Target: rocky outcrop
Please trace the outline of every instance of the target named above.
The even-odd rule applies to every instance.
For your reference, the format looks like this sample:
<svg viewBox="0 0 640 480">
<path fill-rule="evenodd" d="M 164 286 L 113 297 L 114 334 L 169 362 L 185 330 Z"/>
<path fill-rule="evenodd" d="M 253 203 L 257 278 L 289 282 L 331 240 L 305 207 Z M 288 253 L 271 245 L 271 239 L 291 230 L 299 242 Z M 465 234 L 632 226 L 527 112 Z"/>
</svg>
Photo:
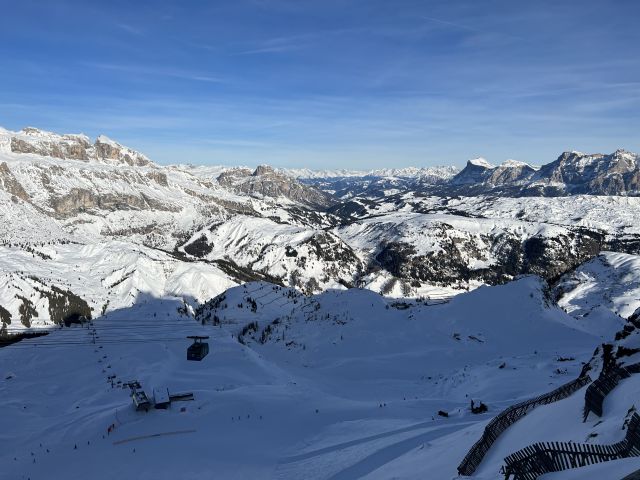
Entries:
<svg viewBox="0 0 640 480">
<path fill-rule="evenodd" d="M 92 145 L 88 136 L 71 134 L 59 135 L 51 132 L 47 132 L 34 128 L 28 127 L 17 133 L 11 135 L 10 142 L 10 149 L 12 153 L 31 154 L 62 159 L 86 161 L 100 161 L 112 163 L 120 163 L 132 166 L 148 166 L 153 164 L 145 155 L 120 144 L 101 134 Z"/>
<path fill-rule="evenodd" d="M 542 183 L 562 184 L 566 193 L 579 194 L 614 195 L 635 194 L 640 193 L 640 160 L 637 154 L 622 150 L 618 150 L 610 155 L 597 154 L 589 155 L 578 152 L 565 152 L 553 162 L 543 166 L 533 180 Z"/>
<path fill-rule="evenodd" d="M 483 184 L 489 187 L 520 183 L 529 180 L 535 172 L 535 169 L 526 163 L 513 160 L 508 160 L 497 167 L 480 158 L 479 159 L 469 160 L 465 168 L 449 181 L 451 186 L 471 186 Z"/>
<path fill-rule="evenodd" d="M 535 173 L 535 169 L 526 163 L 513 160 L 508 160 L 491 171 L 487 178 L 486 182 L 492 185 L 499 185 L 519 183 L 530 179 Z"/>
<path fill-rule="evenodd" d="M 0 165 L 0 187 L 12 195 L 25 201 L 29 201 L 29 196 L 20 183 L 15 177 L 9 168 L 6 162 L 2 162 Z"/>
<path fill-rule="evenodd" d="M 52 198 L 51 205 L 56 215 L 62 217 L 66 217 L 71 216 L 94 209 L 113 211 L 120 210 L 151 210 L 176 211 L 177 207 L 172 207 L 151 199 L 147 198 L 143 195 L 111 194 L 97 194 L 85 189 L 74 188 L 67 195 Z"/>
<path fill-rule="evenodd" d="M 45 132 L 38 129 L 28 127 L 23 129 L 20 136 L 13 136 L 11 139 L 11 151 L 15 153 L 35 154 L 57 158 L 89 161 L 90 155 L 91 144 L 87 136 L 81 135 L 57 135 L 49 132 Z"/>
<path fill-rule="evenodd" d="M 236 192 L 246 194 L 260 198 L 266 197 L 275 199 L 285 198 L 297 203 L 316 209 L 324 210 L 336 204 L 337 200 L 332 195 L 310 186 L 301 183 L 289 176 L 277 172 L 270 166 L 260 165 L 253 172 L 244 168 L 233 169 L 219 175 L 217 180 L 219 184 Z"/>
<path fill-rule="evenodd" d="M 94 146 L 96 159 L 106 161 L 113 161 L 119 163 L 123 163 L 132 166 L 149 166 L 152 162 L 144 155 L 126 147 L 102 135 L 96 139 Z"/>
<path fill-rule="evenodd" d="M 147 173 L 146 172 L 146 177 L 152 180 L 158 184 L 164 187 L 168 187 L 168 181 L 166 173 L 165 173 L 158 171 L 152 171 Z"/>
<path fill-rule="evenodd" d="M 618 150 L 611 154 L 585 154 L 578 152 L 565 152 L 554 161 L 543 166 L 537 171 L 526 163 L 510 160 L 498 166 L 491 165 L 483 159 L 470 160 L 462 171 L 447 183 L 426 188 L 427 193 L 441 195 L 479 195 L 526 196 L 563 196 L 575 194 L 604 195 L 640 195 L 640 159 L 637 154 L 622 150 Z"/>
<path fill-rule="evenodd" d="M 464 169 L 452 178 L 450 182 L 451 185 L 463 185 L 484 183 L 491 173 L 496 167 L 482 158 L 476 158 L 468 161 Z"/>
</svg>

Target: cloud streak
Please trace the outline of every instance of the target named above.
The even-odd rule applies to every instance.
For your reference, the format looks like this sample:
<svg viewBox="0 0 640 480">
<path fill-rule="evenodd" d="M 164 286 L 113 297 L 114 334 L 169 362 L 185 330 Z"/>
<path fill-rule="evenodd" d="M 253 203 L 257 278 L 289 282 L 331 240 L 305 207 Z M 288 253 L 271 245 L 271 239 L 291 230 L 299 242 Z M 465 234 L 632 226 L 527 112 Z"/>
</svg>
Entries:
<svg viewBox="0 0 640 480">
<path fill-rule="evenodd" d="M 130 34 L 137 36 L 142 36 L 144 35 L 144 31 L 138 27 L 125 23 L 116 23 L 116 27 Z"/>
<path fill-rule="evenodd" d="M 152 76 L 165 77 L 199 82 L 214 83 L 224 83 L 225 79 L 219 76 L 186 70 L 171 68 L 147 66 L 141 66 L 125 64 L 120 64 L 93 62 L 84 62 L 83 66 L 102 70 L 126 73 L 126 74 Z"/>
<path fill-rule="evenodd" d="M 430 22 L 435 23 L 449 27 L 452 27 L 456 29 L 469 31 L 477 33 L 483 33 L 483 30 L 465 25 L 464 24 L 448 21 L 424 15 L 420 17 Z"/>
</svg>

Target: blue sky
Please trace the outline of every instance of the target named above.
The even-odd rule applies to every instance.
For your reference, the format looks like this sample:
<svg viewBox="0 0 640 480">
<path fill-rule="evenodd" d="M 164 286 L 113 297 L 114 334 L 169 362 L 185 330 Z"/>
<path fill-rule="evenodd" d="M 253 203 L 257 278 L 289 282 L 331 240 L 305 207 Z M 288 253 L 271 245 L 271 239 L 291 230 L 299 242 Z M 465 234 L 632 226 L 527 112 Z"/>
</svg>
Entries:
<svg viewBox="0 0 640 480">
<path fill-rule="evenodd" d="M 640 2 L 633 0 L 528 0 L 314 0 L 150 1 L 0 0 L 0 126 L 14 130 L 30 125 L 59 132 L 83 132 L 93 137 L 102 133 L 142 151 L 159 163 L 258 164 L 320 168 L 361 168 L 463 164 L 468 158 L 483 156 L 495 163 L 514 158 L 539 164 L 553 160 L 564 150 L 610 152 L 618 148 L 640 151 L 640 28 Z"/>
</svg>

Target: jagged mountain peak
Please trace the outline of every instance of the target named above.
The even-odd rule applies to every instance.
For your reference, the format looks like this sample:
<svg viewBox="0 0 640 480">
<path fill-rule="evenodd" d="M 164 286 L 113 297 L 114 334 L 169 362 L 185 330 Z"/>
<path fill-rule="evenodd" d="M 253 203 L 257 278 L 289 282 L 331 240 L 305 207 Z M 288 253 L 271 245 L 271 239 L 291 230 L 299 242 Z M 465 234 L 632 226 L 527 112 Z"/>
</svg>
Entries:
<svg viewBox="0 0 640 480">
<path fill-rule="evenodd" d="M 134 166 L 147 166 L 152 164 L 151 160 L 143 154 L 120 144 L 104 135 L 99 135 L 94 143 L 94 147 L 97 157 L 103 161 L 110 160 L 128 164 Z"/>
<path fill-rule="evenodd" d="M 276 174 L 276 172 L 274 168 L 268 165 L 264 164 L 257 166 L 257 167 L 252 174 L 252 176 L 260 176 L 265 175 Z"/>
<path fill-rule="evenodd" d="M 468 166 L 472 166 L 485 168 L 490 169 L 496 168 L 495 166 L 482 157 L 478 157 L 473 159 L 468 160 L 467 165 Z"/>
<path fill-rule="evenodd" d="M 105 135 L 101 134 L 96 139 L 95 143 L 100 143 L 109 144 L 109 145 L 122 147 L 123 146 L 119 143 L 113 140 Z"/>
<path fill-rule="evenodd" d="M 508 159 L 499 165 L 499 167 L 508 168 L 529 167 L 533 168 L 530 164 L 518 160 L 512 159 Z"/>
<path fill-rule="evenodd" d="M 634 163 L 634 164 L 638 162 L 639 156 L 638 154 L 622 149 L 618 149 L 611 155 L 612 159 L 619 160 L 623 160 Z"/>
<path fill-rule="evenodd" d="M 468 160 L 464 169 L 454 176 L 451 182 L 454 185 L 461 185 L 476 184 L 485 182 L 488 176 L 496 167 L 488 162 L 487 160 L 481 157 Z"/>
</svg>

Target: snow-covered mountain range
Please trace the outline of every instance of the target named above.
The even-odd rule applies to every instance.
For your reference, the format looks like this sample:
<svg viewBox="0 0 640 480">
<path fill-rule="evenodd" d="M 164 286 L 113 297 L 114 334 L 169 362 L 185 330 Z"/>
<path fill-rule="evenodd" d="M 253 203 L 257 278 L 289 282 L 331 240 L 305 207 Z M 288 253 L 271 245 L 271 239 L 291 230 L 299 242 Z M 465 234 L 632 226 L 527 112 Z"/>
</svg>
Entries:
<svg viewBox="0 0 640 480">
<path fill-rule="evenodd" d="M 638 194 L 638 156 L 621 150 L 610 155 L 567 153 L 539 168 L 512 159 L 496 167 L 483 159 L 470 160 L 462 171 L 449 167 L 319 172 L 258 167 L 191 166 L 182 161 L 166 167 L 104 136 L 60 135 L 28 127 L 20 132 L 0 131 L 0 411 L 0 478 L 51 478 L 51 471 L 64 478 L 179 478 L 215 474 L 221 478 L 329 479 L 460 478 L 458 468 L 496 416 L 507 407 L 579 380 L 575 390 L 531 410 L 492 441 L 469 476 L 497 480 L 508 456 L 539 441 L 603 446 L 619 442 L 630 431 L 640 389 L 640 376 L 632 373 L 640 361 L 640 200 Z M 551 480 L 618 478 L 640 469 L 640 456 L 544 475 Z M 165 410 L 135 411 L 126 385 L 135 380 L 150 398 L 168 392 L 184 402 Z M 186 361 L 187 335 L 208 336 L 210 354 L 200 362 Z M 600 417 L 584 408 L 597 380 L 616 383 L 603 401 Z"/>
<path fill-rule="evenodd" d="M 294 171 L 294 175 L 308 183 L 330 189 L 342 198 L 349 198 L 355 194 L 381 197 L 386 194 L 411 191 L 441 196 L 470 195 L 497 195 L 517 197 L 526 196 L 563 196 L 579 194 L 594 195 L 619 195 L 638 196 L 640 192 L 640 156 L 620 149 L 611 154 L 586 154 L 578 152 L 565 152 L 554 161 L 539 167 L 515 160 L 508 160 L 499 165 L 493 165 L 483 158 L 470 159 L 463 170 L 459 171 L 453 167 L 441 167 L 418 169 L 383 170 L 368 172 L 343 172 L 316 172 Z"/>
<path fill-rule="evenodd" d="M 256 169 L 155 164 L 144 155 L 100 135 L 93 143 L 85 135 L 60 135 L 28 127 L 20 132 L 0 131 L 0 201 L 2 208 L 0 302 L 12 326 L 60 323 L 62 318 L 130 306 L 141 293 L 174 294 L 197 302 L 206 300 L 234 283 L 262 278 L 311 293 L 357 285 L 397 297 L 447 297 L 483 284 L 501 283 L 530 272 L 553 280 L 604 250 L 634 253 L 640 251 L 637 222 L 640 199 L 630 195 L 635 182 L 627 172 L 638 168 L 635 155 L 620 151 L 609 156 L 572 153 L 538 169 L 512 160 L 495 168 L 483 159 L 472 160 L 460 173 L 452 168 L 396 169 L 361 172 L 318 172 L 277 170 L 264 165 Z M 518 196 L 495 190 L 504 184 L 532 192 L 533 183 L 553 185 L 554 191 L 572 191 L 569 185 L 613 185 L 615 175 L 622 175 L 626 195 Z M 486 189 L 492 192 L 463 197 L 449 195 L 449 189 Z"/>
</svg>

